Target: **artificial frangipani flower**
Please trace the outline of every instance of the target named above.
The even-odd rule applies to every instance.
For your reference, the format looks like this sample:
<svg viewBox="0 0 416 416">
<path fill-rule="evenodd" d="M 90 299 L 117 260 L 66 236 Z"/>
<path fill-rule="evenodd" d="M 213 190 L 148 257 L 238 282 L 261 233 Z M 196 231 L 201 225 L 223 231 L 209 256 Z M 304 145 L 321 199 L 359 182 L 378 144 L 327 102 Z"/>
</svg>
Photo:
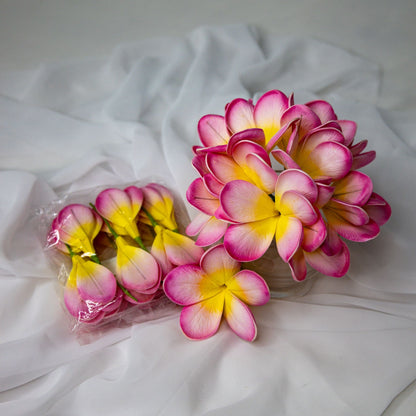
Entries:
<svg viewBox="0 0 416 416">
<path fill-rule="evenodd" d="M 162 293 L 162 280 L 167 273 L 178 265 L 192 263 L 197 264 L 204 251 L 188 236 L 179 233 L 175 215 L 173 197 L 167 188 L 159 184 L 149 184 L 142 188 L 131 186 L 124 189 L 110 188 L 103 190 L 96 198 L 95 203 L 88 206 L 80 204 L 72 204 L 64 207 L 53 221 L 48 236 L 48 245 L 56 248 L 70 257 L 72 265 L 64 287 L 64 302 L 70 314 L 77 318 L 77 322 L 96 323 L 124 308 L 129 304 L 143 304 L 149 302 Z M 141 237 L 141 230 L 145 235 L 145 241 Z"/>
<path fill-rule="evenodd" d="M 179 266 L 171 271 L 164 280 L 164 290 L 169 299 L 183 307 L 180 318 L 180 325 L 185 335 L 192 339 L 204 339 L 210 337 L 216 333 L 220 325 L 223 316 L 231 329 L 240 337 L 247 341 L 253 341 L 257 334 L 257 327 L 252 313 L 247 305 L 263 305 L 269 301 L 270 295 L 268 287 L 264 280 L 256 272 L 249 270 L 240 270 L 240 264 L 228 255 L 223 245 L 217 245 L 208 250 L 201 258 L 199 265 L 191 264 Z"/>
<path fill-rule="evenodd" d="M 280 91 L 272 90 L 262 95 L 254 106 L 252 100 L 237 98 L 226 105 L 224 116 L 211 114 L 203 116 L 198 123 L 198 132 L 202 146 L 195 146 L 192 164 L 201 176 L 191 183 L 187 192 L 187 200 L 201 212 L 187 227 L 187 234 L 197 237 L 196 243 L 204 247 L 223 240 L 227 253 L 238 261 L 251 261 L 262 257 L 274 239 L 277 253 L 290 268 L 293 278 L 298 281 L 305 279 L 307 271 L 306 264 L 326 275 L 341 277 L 348 271 L 350 259 L 348 248 L 343 240 L 363 242 L 375 238 L 391 214 L 390 206 L 382 197 L 374 192 L 371 178 L 358 170 L 374 160 L 375 151 L 364 152 L 367 141 L 354 142 L 357 127 L 355 121 L 339 120 L 330 104 L 322 99 L 296 105 L 292 96 L 288 97 Z"/>
<path fill-rule="evenodd" d="M 93 241 L 101 229 L 103 222 L 99 215 L 94 212 L 88 207 L 81 204 L 70 204 L 62 209 L 52 223 L 51 230 L 48 237 L 51 242 L 57 244 L 57 248 L 64 252 L 69 252 L 68 245 L 73 253 L 84 253 L 84 255 L 95 258 L 96 253 L 93 245 Z"/>
</svg>

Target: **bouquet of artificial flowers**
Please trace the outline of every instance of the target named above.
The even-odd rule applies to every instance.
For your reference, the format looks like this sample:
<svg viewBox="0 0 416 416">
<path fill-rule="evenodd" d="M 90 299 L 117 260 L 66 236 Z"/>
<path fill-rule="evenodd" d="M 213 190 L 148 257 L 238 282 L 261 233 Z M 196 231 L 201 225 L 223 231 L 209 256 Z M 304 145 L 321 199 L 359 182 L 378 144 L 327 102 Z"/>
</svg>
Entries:
<svg viewBox="0 0 416 416">
<path fill-rule="evenodd" d="M 375 238 L 391 214 L 390 205 L 374 191 L 370 177 L 359 170 L 374 160 L 375 151 L 365 151 L 367 140 L 355 142 L 356 123 L 349 120 L 339 120 L 329 102 L 318 100 L 303 104 L 294 104 L 293 96 L 288 97 L 280 91 L 273 90 L 263 94 L 254 106 L 253 101 L 237 98 L 225 106 L 225 116 L 209 114 L 199 119 L 198 128 L 201 145 L 194 147 L 193 164 L 200 176 L 191 183 L 186 194 L 187 200 L 200 212 L 186 228 L 187 237 L 180 233 L 175 219 L 173 197 L 166 187 L 153 183 L 140 188 L 131 186 L 123 190 L 112 188 L 102 191 L 91 205 L 72 204 L 62 209 L 52 223 L 48 239 L 49 244 L 71 259 L 72 268 L 66 279 L 63 298 L 67 309 L 79 322 L 96 323 L 122 311 L 129 305 L 144 305 L 163 295 L 183 307 L 180 318 L 181 329 L 190 339 L 204 339 L 216 333 L 223 318 L 237 335 L 248 341 L 254 340 L 257 333 L 254 317 L 248 305 L 264 305 L 270 298 L 269 287 L 263 278 L 247 265 L 265 255 L 274 240 L 276 247 L 275 256 L 287 264 L 295 281 L 304 281 L 309 267 L 325 275 L 340 277 L 346 275 L 350 262 L 349 250 L 344 240 L 364 242 Z"/>
<path fill-rule="evenodd" d="M 211 245 L 223 238 L 225 249 L 232 258 L 244 262 L 256 260 L 264 255 L 274 239 L 278 255 L 290 267 L 294 280 L 301 281 L 306 277 L 307 265 L 326 275 L 338 277 L 345 275 L 350 263 L 349 249 L 343 240 L 365 242 L 376 237 L 391 214 L 390 206 L 381 196 L 374 192 L 371 178 L 358 170 L 374 160 L 375 151 L 364 152 L 368 140 L 355 142 L 356 122 L 338 119 L 331 105 L 327 101 L 318 100 L 303 104 L 294 104 L 293 96 L 288 97 L 280 91 L 273 90 L 262 95 L 256 103 L 239 98 L 226 105 L 225 115 L 206 115 L 199 120 L 198 131 L 202 146 L 195 146 L 193 164 L 201 176 L 190 184 L 186 199 L 201 212 L 186 229 L 189 235 L 198 236 L 196 243 L 202 246 Z"/>
</svg>

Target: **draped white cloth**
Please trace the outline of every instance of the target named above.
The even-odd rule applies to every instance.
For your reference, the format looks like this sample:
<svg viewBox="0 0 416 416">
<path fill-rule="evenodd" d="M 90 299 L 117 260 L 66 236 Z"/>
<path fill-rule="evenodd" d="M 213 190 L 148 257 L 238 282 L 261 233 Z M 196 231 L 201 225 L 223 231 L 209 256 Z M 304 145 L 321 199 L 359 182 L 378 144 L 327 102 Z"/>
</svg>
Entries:
<svg viewBox="0 0 416 416">
<path fill-rule="evenodd" d="M 316 40 L 260 34 L 253 28 L 243 25 L 199 28 L 184 38 L 153 39 L 117 48 L 108 59 L 48 64 L 35 71 L 0 73 L 0 378 L 0 415 L 252 415 L 334 415 L 341 416 L 390 414 L 396 398 L 410 390 L 416 377 L 416 342 L 415 203 L 416 148 L 415 119 L 411 113 L 382 110 L 376 107 L 381 74 L 378 67 L 362 58 Z M 296 104 L 320 97 L 332 103 L 339 118 L 355 120 L 358 124 L 357 137 L 369 139 L 369 148 L 377 150 L 377 159 L 364 170 L 373 178 L 375 190 L 389 201 L 394 214 L 374 242 L 349 244 L 352 262 L 348 275 L 341 279 L 321 277 L 305 297 L 272 301 L 253 310 L 258 324 L 258 339 L 251 344 L 238 339 L 224 323 L 217 335 L 205 341 L 193 342 L 184 337 L 179 328 L 178 311 L 158 319 L 108 332 L 82 346 L 66 326 L 66 316 L 55 292 L 56 272 L 47 260 L 39 227 L 41 208 L 66 195 L 103 185 L 116 185 L 160 177 L 184 198 L 185 190 L 197 175 L 190 163 L 193 145 L 198 144 L 196 126 L 199 118 L 206 113 L 223 114 L 224 105 L 235 97 L 253 98 L 270 89 L 279 89 L 288 94 L 294 91 Z"/>
</svg>

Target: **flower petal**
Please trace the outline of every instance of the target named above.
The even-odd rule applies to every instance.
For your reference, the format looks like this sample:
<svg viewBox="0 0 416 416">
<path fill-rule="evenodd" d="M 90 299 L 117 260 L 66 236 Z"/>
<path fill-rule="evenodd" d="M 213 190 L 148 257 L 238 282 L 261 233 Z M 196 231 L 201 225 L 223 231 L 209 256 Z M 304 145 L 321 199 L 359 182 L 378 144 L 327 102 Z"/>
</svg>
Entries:
<svg viewBox="0 0 416 416">
<path fill-rule="evenodd" d="M 325 206 L 330 200 L 334 192 L 335 188 L 331 186 L 325 184 L 317 183 L 318 194 L 318 198 L 314 206 L 319 209 Z"/>
<path fill-rule="evenodd" d="M 308 226 L 303 226 L 303 233 L 302 248 L 306 251 L 310 252 L 316 250 L 324 241 L 326 237 L 327 233 L 326 225 L 322 217 L 318 217 L 320 218 L 313 224 Z"/>
<path fill-rule="evenodd" d="M 285 134 L 283 138 L 279 139 L 279 147 L 283 150 L 285 150 L 288 154 L 292 156 L 296 152 L 299 142 L 300 138 L 299 133 L 300 119 L 296 119 L 286 126 L 291 126 L 291 133 L 289 129 Z"/>
<path fill-rule="evenodd" d="M 228 253 L 235 259 L 239 261 L 253 261 L 261 257 L 268 249 L 273 239 L 276 229 L 277 217 L 273 217 L 258 221 L 242 224 L 230 225 L 224 236 L 224 245 Z"/>
<path fill-rule="evenodd" d="M 195 244 L 194 240 L 177 232 L 165 229 L 161 232 L 163 232 L 163 241 L 167 257 L 172 264 L 177 265 L 181 265 L 194 263 L 198 263 L 205 250 Z"/>
<path fill-rule="evenodd" d="M 293 160 L 289 154 L 284 151 L 280 149 L 276 149 L 271 152 L 273 156 L 279 163 L 285 167 L 285 169 L 300 169 L 299 165 Z"/>
<path fill-rule="evenodd" d="M 77 280 L 77 287 L 81 298 L 86 301 L 100 302 L 104 304 L 111 301 L 115 296 L 117 288 L 116 280 L 112 272 L 105 267 L 90 260 L 79 257 L 78 262 L 76 278 Z M 74 259 L 79 256 L 74 256 Z"/>
<path fill-rule="evenodd" d="M 231 156 L 223 154 L 215 153 L 209 153 L 206 157 L 206 162 L 209 169 L 216 179 L 222 183 L 225 184 L 233 180 L 241 179 L 245 180 L 249 179 L 242 168 L 237 163 Z"/>
<path fill-rule="evenodd" d="M 354 139 L 356 132 L 357 128 L 357 124 L 353 121 L 347 120 L 337 120 L 337 122 L 341 128 L 343 134 L 345 139 L 344 144 L 344 145 L 349 146 L 351 145 Z"/>
<path fill-rule="evenodd" d="M 206 214 L 202 212 L 201 212 L 189 223 L 186 229 L 186 234 L 189 236 L 193 237 L 199 234 L 203 228 L 208 222 L 212 217 L 212 216 Z"/>
<path fill-rule="evenodd" d="M 204 146 L 208 147 L 222 145 L 227 144 L 229 138 L 229 134 L 225 123 L 225 119 L 223 116 L 210 114 L 204 116 L 199 120 L 198 127 L 198 131 L 201 142 Z"/>
<path fill-rule="evenodd" d="M 341 131 L 341 127 L 337 120 L 332 120 L 324 123 L 319 127 L 318 128 L 318 129 L 325 128 L 334 128 L 340 131 Z M 345 146 L 345 136 L 344 139 L 342 142 Z"/>
<path fill-rule="evenodd" d="M 302 281 L 306 278 L 307 272 L 307 268 L 303 250 L 299 248 L 290 259 L 288 263 L 290 267 L 293 279 L 296 281 Z"/>
<path fill-rule="evenodd" d="M 370 218 L 376 222 L 380 226 L 385 224 L 391 216 L 392 211 L 390 205 L 379 195 L 373 192 L 370 198 L 364 207 Z"/>
<path fill-rule="evenodd" d="M 213 153 L 211 152 L 218 153 L 226 153 L 227 149 L 227 145 L 216 145 L 218 146 L 206 147 L 195 147 L 195 151 L 196 155 L 205 156 L 206 156 L 207 153 Z"/>
<path fill-rule="evenodd" d="M 296 153 L 301 157 L 300 153 L 304 154 L 306 159 L 312 150 L 313 151 L 318 145 L 328 142 L 344 143 L 344 137 L 340 131 L 334 128 L 320 128 L 314 131 L 313 131 L 304 138 Z"/>
<path fill-rule="evenodd" d="M 78 256 L 74 256 L 73 259 L 72 267 L 66 282 L 64 292 L 64 301 L 66 306 L 68 310 L 73 316 L 77 317 L 79 312 L 85 309 L 86 311 L 86 306 L 84 301 L 80 298 L 78 290 L 76 284 L 76 279 L 78 263 Z"/>
<path fill-rule="evenodd" d="M 254 108 L 252 103 L 247 100 L 240 98 L 235 99 L 227 105 L 225 113 L 225 117 L 226 123 L 229 129 L 234 133 L 244 130 L 256 127 L 253 115 Z"/>
<path fill-rule="evenodd" d="M 317 187 L 315 183 L 311 178 L 311 177 L 304 172 L 300 170 L 294 169 L 289 169 L 284 171 L 279 175 L 276 183 L 275 192 L 275 197 L 276 207 L 279 206 L 282 195 L 287 191 L 292 190 L 296 191 L 307 198 L 313 205 L 316 201 L 318 196 L 318 192 Z"/>
<path fill-rule="evenodd" d="M 235 259 L 231 257 L 225 249 L 223 243 L 210 249 L 202 256 L 200 264 L 202 270 L 212 279 L 216 282 L 219 287 L 224 284 L 240 270 L 240 264 Z"/>
<path fill-rule="evenodd" d="M 376 237 L 379 233 L 380 229 L 376 222 L 370 219 L 368 223 L 363 225 L 359 226 L 354 225 L 347 221 L 342 217 L 338 215 L 334 210 L 325 210 L 325 215 L 328 222 L 335 231 L 342 237 L 348 240 L 360 242 L 368 241 Z"/>
<path fill-rule="evenodd" d="M 240 223 L 237 221 L 235 221 L 230 218 L 224 211 L 221 205 L 219 205 L 219 206 L 215 212 L 215 218 L 224 221 L 228 223 Z"/>
<path fill-rule="evenodd" d="M 241 180 L 236 180 L 226 184 L 220 196 L 221 205 L 226 215 L 230 217 L 233 220 L 239 222 L 248 222 L 261 220 L 275 216 L 277 213 L 272 199 L 263 191 L 251 183 Z"/>
<path fill-rule="evenodd" d="M 363 173 L 358 171 L 352 171 L 346 176 L 337 182 L 335 186 L 334 197 L 335 199 L 351 204 L 360 206 L 364 205 L 372 194 L 373 186 L 371 179 Z"/>
<path fill-rule="evenodd" d="M 194 156 L 192 160 L 192 164 L 199 174 L 202 176 L 209 172 L 208 168 L 206 165 L 206 159 L 205 154 L 200 154 L 195 156 Z"/>
<path fill-rule="evenodd" d="M 235 296 L 227 292 L 225 298 L 224 317 L 231 329 L 241 338 L 247 341 L 253 341 L 256 337 L 257 333 L 257 329 L 255 321 L 251 311 L 244 303 Z"/>
<path fill-rule="evenodd" d="M 305 259 L 313 268 L 317 270 L 321 273 L 325 275 L 336 277 L 340 277 L 344 276 L 347 272 L 349 267 L 350 262 L 350 258 L 349 251 L 347 247 L 344 242 L 341 242 L 342 246 L 341 250 L 332 256 L 328 256 L 322 249 L 318 249 L 310 253 L 304 252 Z"/>
<path fill-rule="evenodd" d="M 346 221 L 351 224 L 355 226 L 361 226 L 367 224 L 369 221 L 369 217 L 365 210 L 361 207 L 344 202 L 339 200 L 331 199 L 330 203 L 326 205 L 324 209 L 325 215 L 330 215 L 326 217 L 330 224 L 332 218 L 339 217 L 341 221 Z"/>
<path fill-rule="evenodd" d="M 348 148 L 339 143 L 333 142 L 325 142 L 318 145 L 305 159 L 301 160 L 295 159 L 301 168 L 311 176 L 315 181 L 336 180 L 342 178 L 349 172 L 352 166 L 352 155 Z"/>
<path fill-rule="evenodd" d="M 270 298 L 270 292 L 266 283 L 262 277 L 255 272 L 250 270 L 242 270 L 235 274 L 233 278 L 227 281 L 227 288 L 244 303 L 257 306 L 266 304 Z"/>
<path fill-rule="evenodd" d="M 250 128 L 245 130 L 239 131 L 232 135 L 228 143 L 227 148 L 227 153 L 231 155 L 236 144 L 240 143 L 242 141 L 248 142 L 254 144 L 258 144 L 262 149 L 265 143 L 265 138 L 263 130 L 259 128 Z"/>
<path fill-rule="evenodd" d="M 129 196 L 132 206 L 133 211 L 135 212 L 139 212 L 143 203 L 143 197 L 144 199 L 143 193 L 141 189 L 135 186 L 130 186 L 126 188 L 125 187 L 124 192 Z"/>
<path fill-rule="evenodd" d="M 266 163 L 262 158 L 255 154 L 249 154 L 246 158 L 246 164 L 244 167 L 244 169 L 251 182 L 268 194 L 272 194 L 274 191 L 278 175 L 271 166 Z"/>
<path fill-rule="evenodd" d="M 281 118 L 281 126 L 292 123 L 294 120 L 299 119 L 299 137 L 301 138 L 305 136 L 309 131 L 321 125 L 322 124 L 318 116 L 310 108 L 305 105 L 295 105 L 288 108 L 283 114 Z"/>
<path fill-rule="evenodd" d="M 237 163 L 241 166 L 245 165 L 247 155 L 253 154 L 259 156 L 265 162 L 270 166 L 270 158 L 268 154 L 264 148 L 260 145 L 251 141 L 247 140 L 241 140 L 234 145 L 231 150 L 230 154 Z"/>
<path fill-rule="evenodd" d="M 204 213 L 208 215 L 214 215 L 215 212 L 219 205 L 219 200 L 208 191 L 206 187 L 202 178 L 196 178 L 190 185 L 186 193 L 186 197 L 189 203 L 196 208 Z"/>
<path fill-rule="evenodd" d="M 320 119 L 322 124 L 332 120 L 336 120 L 338 118 L 337 117 L 332 106 L 327 102 L 323 100 L 314 100 L 316 101 L 312 101 L 305 104 L 307 106 L 317 114 Z"/>
<path fill-rule="evenodd" d="M 64 302 L 67 309 L 71 315 L 75 317 L 78 321 L 92 323 L 100 321 L 104 317 L 104 313 L 102 310 L 102 306 L 100 303 L 90 302 L 86 303 L 80 296 L 79 292 L 76 286 L 76 277 L 78 266 L 77 260 L 76 260 L 68 277 L 64 290 Z"/>
<path fill-rule="evenodd" d="M 62 252 L 69 255 L 69 251 L 67 246 L 60 240 L 60 236 L 59 225 L 57 221 L 57 216 L 52 222 L 49 232 L 46 238 L 48 248 L 53 247 Z M 74 252 L 79 252 L 80 250 L 79 248 L 74 250 L 74 248 L 71 250 Z"/>
<path fill-rule="evenodd" d="M 88 304 L 82 300 L 76 288 L 65 287 L 64 294 L 64 299 L 65 305 L 70 314 L 76 318 L 79 322 L 92 323 L 96 323 L 100 321 L 104 318 L 105 313 L 101 309 L 101 304 Z"/>
<path fill-rule="evenodd" d="M 376 152 L 374 151 L 368 151 L 370 152 L 361 153 L 353 157 L 353 161 L 351 169 L 357 170 L 367 165 L 373 161 L 376 157 Z"/>
<path fill-rule="evenodd" d="M 185 335 L 190 338 L 199 340 L 209 338 L 217 332 L 220 324 L 224 308 L 224 296 L 222 292 L 215 296 L 184 308 L 181 313 L 180 318 L 180 325 Z"/>
<path fill-rule="evenodd" d="M 120 281 L 127 289 L 142 292 L 154 287 L 161 280 L 161 270 L 155 258 L 149 253 L 141 248 L 130 245 L 121 237 L 116 238 L 117 252 L 117 276 Z"/>
<path fill-rule="evenodd" d="M 102 307 L 102 311 L 105 312 L 106 316 L 111 315 L 119 310 L 120 307 L 122 303 L 124 295 L 122 290 L 120 289 L 122 288 L 117 287 L 116 294 L 114 298 L 112 300 Z"/>
<path fill-rule="evenodd" d="M 297 128 L 294 124 L 293 129 L 291 124 L 286 124 L 277 131 L 275 135 L 270 138 L 265 148 L 268 153 L 273 149 L 276 145 L 283 149 L 287 150 L 288 141 L 292 141 L 295 139 L 291 136 L 297 136 Z"/>
<path fill-rule="evenodd" d="M 144 294 L 133 290 L 129 290 L 129 292 L 134 298 L 134 299 L 130 296 L 126 294 L 124 295 L 124 299 L 128 302 L 132 304 L 143 304 L 151 301 L 155 297 L 155 293 L 151 294 Z"/>
<path fill-rule="evenodd" d="M 280 91 L 276 90 L 271 90 L 262 95 L 257 102 L 254 108 L 253 117 L 257 126 L 263 129 L 267 144 L 280 128 L 280 119 L 283 113 L 289 107 L 288 97 Z"/>
<path fill-rule="evenodd" d="M 341 239 L 335 230 L 329 225 L 327 227 L 327 234 L 325 239 L 323 243 L 320 248 L 322 249 L 327 256 L 332 256 L 340 252 L 343 248 L 342 241 Z"/>
<path fill-rule="evenodd" d="M 198 239 L 194 242 L 199 246 L 208 246 L 215 243 L 221 238 L 222 238 L 228 226 L 226 222 L 219 220 L 213 216 L 209 216 L 203 213 L 201 213 L 193 219 L 186 229 L 187 235 L 192 236 L 199 234 Z"/>
<path fill-rule="evenodd" d="M 188 264 L 186 265 L 178 266 L 169 273 L 166 277 L 163 284 L 163 288 L 167 297 L 175 303 L 184 306 L 192 305 L 206 299 L 212 298 L 223 290 L 217 283 L 216 281 L 212 279 L 197 265 Z"/>
<path fill-rule="evenodd" d="M 205 186 L 208 192 L 210 192 L 214 197 L 218 198 L 220 193 L 223 188 L 224 184 L 220 182 L 216 179 L 212 173 L 206 173 L 202 178 Z"/>
<path fill-rule="evenodd" d="M 164 276 L 172 270 L 174 266 L 169 260 L 166 252 L 164 243 L 163 238 L 163 232 L 157 232 L 154 238 L 151 249 L 151 253 L 158 263 L 160 267 L 162 272 L 162 276 Z"/>
<path fill-rule="evenodd" d="M 281 214 L 285 216 L 295 217 L 300 220 L 303 224 L 308 225 L 312 225 L 319 219 L 316 212 L 312 205 L 306 197 L 296 191 L 289 190 L 283 194 L 277 207 Z"/>
<path fill-rule="evenodd" d="M 299 219 L 292 217 L 288 217 L 283 215 L 279 217 L 277 224 L 275 237 L 276 239 L 276 244 L 278 252 L 283 261 L 288 262 L 294 254 L 301 244 L 303 231 L 302 223 Z"/>
<path fill-rule="evenodd" d="M 350 150 L 353 156 L 359 155 L 366 147 L 368 143 L 368 140 L 363 140 L 350 147 Z"/>
<path fill-rule="evenodd" d="M 200 232 L 196 241 L 196 245 L 204 247 L 215 243 L 221 239 L 224 235 L 228 227 L 227 223 L 221 220 L 216 219 L 215 217 L 211 217 L 207 223 Z"/>
</svg>

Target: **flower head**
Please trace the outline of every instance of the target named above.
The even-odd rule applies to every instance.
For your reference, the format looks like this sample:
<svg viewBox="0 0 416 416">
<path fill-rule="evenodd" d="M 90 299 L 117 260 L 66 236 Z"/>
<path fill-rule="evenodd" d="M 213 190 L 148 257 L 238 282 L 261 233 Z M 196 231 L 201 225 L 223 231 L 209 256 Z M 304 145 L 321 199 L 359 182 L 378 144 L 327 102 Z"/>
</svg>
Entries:
<svg viewBox="0 0 416 416">
<path fill-rule="evenodd" d="M 179 229 L 175 218 L 174 207 L 174 201 L 173 196 L 169 190 L 162 185 L 155 183 L 151 183 L 142 188 L 144 199 L 143 205 L 144 211 L 141 215 L 140 220 L 147 224 L 152 225 L 147 214 L 149 214 L 155 222 L 173 231 Z"/>
<path fill-rule="evenodd" d="M 255 127 L 260 128 L 264 131 L 265 137 L 265 144 L 267 144 L 280 129 L 283 125 L 281 122 L 281 118 L 284 112 L 289 108 L 290 100 L 285 94 L 277 90 L 271 90 L 261 96 L 255 105 L 250 101 L 239 98 L 232 101 L 226 106 L 225 117 L 226 124 L 230 131 L 234 133 Z"/>
<path fill-rule="evenodd" d="M 202 339 L 210 337 L 216 333 L 220 325 L 222 316 L 234 332 L 244 340 L 252 341 L 256 338 L 257 330 L 254 318 L 247 305 L 262 305 L 268 302 L 270 296 L 268 287 L 262 278 L 255 272 L 248 270 L 240 270 L 240 264 L 229 256 L 223 245 L 218 245 L 207 251 L 202 258 L 199 265 L 185 265 L 177 267 L 168 274 L 164 282 L 164 289 L 167 296 L 174 302 L 185 307 L 181 312 L 180 324 L 183 331 L 190 339 Z"/>
<path fill-rule="evenodd" d="M 130 244 L 122 236 L 118 236 L 115 240 L 117 247 L 117 269 L 116 274 L 117 278 L 124 288 L 143 294 L 153 294 L 158 290 L 161 278 L 161 271 L 159 265 L 153 256 L 145 250 Z"/>
<path fill-rule="evenodd" d="M 99 194 L 96 199 L 95 206 L 99 214 L 104 218 L 109 221 L 118 234 L 123 235 L 128 235 L 135 240 L 139 237 L 139 233 L 137 225 L 137 217 L 141 208 L 143 200 L 143 195 L 141 190 L 134 186 L 132 186 L 125 189 L 124 191 L 116 188 L 110 188 L 106 189 Z"/>
<path fill-rule="evenodd" d="M 85 258 L 77 254 L 71 254 L 72 268 L 67 280 L 64 292 L 64 300 L 68 311 L 80 321 L 95 322 L 101 320 L 104 316 L 108 307 L 107 312 L 113 311 L 113 304 L 119 304 L 116 298 L 117 288 L 116 280 L 113 274 L 110 270 L 88 258 Z"/>
<path fill-rule="evenodd" d="M 240 261 L 252 261 L 261 257 L 266 251 L 275 237 L 278 253 L 286 263 L 290 259 L 302 243 L 305 227 L 313 226 L 319 220 L 319 216 L 313 205 L 317 200 L 318 192 L 315 182 L 304 172 L 292 169 L 282 172 L 277 179 L 275 187 L 274 200 L 266 193 L 252 184 L 244 181 L 233 181 L 228 183 L 221 194 L 221 204 L 224 211 L 234 222 L 227 230 L 224 237 L 224 245 L 231 256 Z M 322 242 L 325 237 L 324 232 L 320 232 L 315 237 Z"/>
<path fill-rule="evenodd" d="M 353 161 L 353 157 L 350 150 L 344 144 L 344 137 L 340 131 L 331 127 L 323 127 L 313 130 L 308 133 L 300 140 L 296 139 L 288 144 L 289 150 L 285 151 L 278 149 L 272 151 L 272 155 L 287 169 L 292 168 L 300 169 L 307 173 L 316 181 L 331 182 L 343 178 L 351 169 Z M 295 130 L 295 134 L 298 134 L 298 130 Z"/>
<path fill-rule="evenodd" d="M 48 240 L 55 240 L 59 250 L 69 253 L 66 245 L 70 246 L 72 251 L 78 253 L 82 252 L 84 255 L 91 256 L 95 255 L 95 250 L 93 245 L 93 241 L 101 229 L 102 225 L 102 220 L 95 212 L 88 207 L 81 204 L 72 204 L 65 207 L 59 212 L 52 225 Z"/>
<path fill-rule="evenodd" d="M 373 184 L 370 178 L 362 172 L 356 171 L 352 171 L 347 176 L 333 184 L 334 190 L 331 199 L 321 208 L 324 214 L 327 222 L 340 236 L 348 240 L 362 242 L 370 240 L 376 237 L 380 231 L 380 225 L 384 224 L 389 218 L 391 214 L 391 210 L 389 204 L 382 198 L 378 195 L 373 193 Z"/>
</svg>

